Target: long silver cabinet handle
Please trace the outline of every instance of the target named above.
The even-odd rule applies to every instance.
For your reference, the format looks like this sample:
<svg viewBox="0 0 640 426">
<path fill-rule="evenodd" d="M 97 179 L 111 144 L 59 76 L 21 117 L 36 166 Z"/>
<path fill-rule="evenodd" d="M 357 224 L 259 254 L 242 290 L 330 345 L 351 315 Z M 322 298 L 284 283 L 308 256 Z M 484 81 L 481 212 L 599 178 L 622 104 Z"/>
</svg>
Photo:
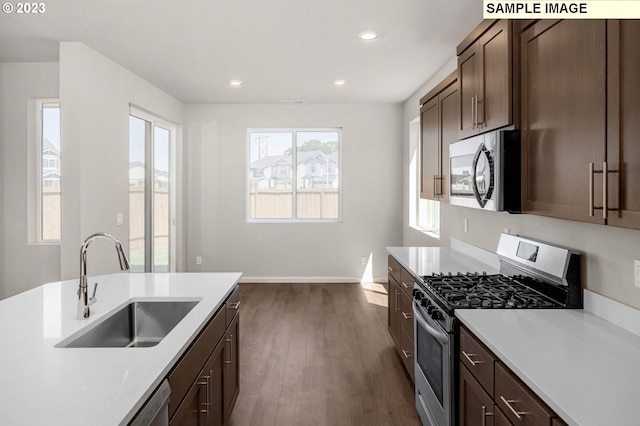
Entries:
<svg viewBox="0 0 640 426">
<path fill-rule="evenodd" d="M 475 361 L 471 359 L 471 356 L 475 356 L 475 354 L 467 354 L 463 349 L 462 353 L 465 358 L 470 362 L 472 366 L 474 366 L 478 364 L 482 364 L 484 362 L 482 361 Z"/>
<path fill-rule="evenodd" d="M 523 415 L 529 414 L 528 412 L 524 412 L 518 411 L 510 404 L 519 401 L 513 400 L 508 400 L 503 397 L 505 396 L 500 396 L 500 398 L 507 406 L 514 415 L 519 419 L 521 419 Z"/>
<path fill-rule="evenodd" d="M 402 314 L 405 320 L 408 320 L 413 318 L 412 314 L 410 313 L 408 314 L 403 311 Z"/>
<path fill-rule="evenodd" d="M 402 352 L 404 357 L 408 359 L 409 358 L 413 356 L 411 353 L 412 352 L 409 352 L 403 349 Z"/>
<path fill-rule="evenodd" d="M 236 310 L 238 310 L 238 309 L 240 305 L 240 300 L 238 303 L 237 301 L 234 305 L 230 305 L 229 308 Z"/>
<path fill-rule="evenodd" d="M 595 172 L 594 167 L 594 163 L 590 161 L 588 170 L 589 174 L 589 195 L 588 199 L 589 203 L 589 216 L 593 217 L 594 215 L 594 208 L 595 210 L 594 203 L 594 174 Z"/>
<path fill-rule="evenodd" d="M 411 287 L 411 285 L 407 284 L 404 282 L 402 282 L 403 287 L 406 289 L 412 288 Z"/>
<path fill-rule="evenodd" d="M 475 95 L 471 97 L 471 106 L 472 124 L 472 128 L 474 129 L 476 128 L 476 124 L 475 105 Z"/>
<path fill-rule="evenodd" d="M 231 333 L 230 338 L 225 339 L 225 342 L 230 344 L 229 347 L 229 360 L 227 361 L 223 361 L 223 364 L 227 365 L 231 365 L 233 360 L 233 351 L 232 353 L 233 345 L 232 343 L 233 339 L 233 333 L 232 335 Z"/>
<path fill-rule="evenodd" d="M 602 174 L 603 176 L 603 208 L 602 206 L 603 212 L 603 219 L 607 219 L 608 213 L 608 205 L 607 207 L 608 201 L 608 166 L 607 162 L 603 162 Z"/>
<path fill-rule="evenodd" d="M 486 408 L 483 404 L 482 409 L 482 426 L 486 426 L 486 417 L 489 416 L 493 416 L 493 414 L 492 412 L 488 412 L 487 413 Z"/>
</svg>

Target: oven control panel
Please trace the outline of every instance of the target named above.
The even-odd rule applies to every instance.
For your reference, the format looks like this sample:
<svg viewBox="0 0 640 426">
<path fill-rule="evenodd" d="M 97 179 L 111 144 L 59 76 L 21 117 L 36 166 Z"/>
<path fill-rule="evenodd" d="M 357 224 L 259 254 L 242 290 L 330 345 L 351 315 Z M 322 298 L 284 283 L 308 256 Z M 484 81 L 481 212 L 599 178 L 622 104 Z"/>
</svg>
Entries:
<svg viewBox="0 0 640 426">
<path fill-rule="evenodd" d="M 453 328 L 453 317 L 449 316 L 437 303 L 434 298 L 417 283 L 414 283 L 413 296 L 414 303 L 419 310 L 423 317 L 427 318 L 427 317 L 436 322 L 447 332 L 451 332 Z"/>
</svg>

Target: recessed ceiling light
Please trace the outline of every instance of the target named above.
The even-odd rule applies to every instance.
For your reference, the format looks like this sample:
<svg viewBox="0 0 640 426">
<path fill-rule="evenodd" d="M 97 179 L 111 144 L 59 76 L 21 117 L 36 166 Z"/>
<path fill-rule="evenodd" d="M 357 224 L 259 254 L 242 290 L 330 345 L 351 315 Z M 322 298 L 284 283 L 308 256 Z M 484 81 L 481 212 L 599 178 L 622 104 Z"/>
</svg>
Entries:
<svg viewBox="0 0 640 426">
<path fill-rule="evenodd" d="M 378 34 L 376 32 L 372 31 L 366 31 L 359 33 L 359 37 L 363 40 L 372 40 L 377 38 L 378 36 Z"/>
<path fill-rule="evenodd" d="M 235 87 L 240 86 L 242 85 L 242 81 L 238 80 L 231 80 L 229 83 L 230 85 Z"/>
<path fill-rule="evenodd" d="M 346 81 L 344 80 L 336 80 L 335 82 L 334 80 L 334 85 L 338 86 L 342 86 L 346 84 Z"/>
</svg>

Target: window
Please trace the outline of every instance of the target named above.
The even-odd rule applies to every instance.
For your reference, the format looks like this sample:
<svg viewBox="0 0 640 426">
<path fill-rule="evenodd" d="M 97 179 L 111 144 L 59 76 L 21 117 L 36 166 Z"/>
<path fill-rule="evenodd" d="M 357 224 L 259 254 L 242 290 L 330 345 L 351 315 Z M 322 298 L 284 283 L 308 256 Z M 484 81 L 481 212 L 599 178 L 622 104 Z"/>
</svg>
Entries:
<svg viewBox="0 0 640 426">
<path fill-rule="evenodd" d="M 340 129 L 328 129 L 310 130 L 304 129 L 284 130 L 276 129 L 256 130 L 250 129 L 248 133 L 248 204 L 247 213 L 249 221 L 339 221 L 341 217 L 341 200 L 340 157 L 341 135 Z"/>
<path fill-rule="evenodd" d="M 173 230 L 174 205 L 173 186 L 173 169 L 175 126 L 164 122 L 145 112 L 132 107 L 129 118 L 129 259 L 132 272 L 169 272 L 174 269 L 175 257 Z"/>
<path fill-rule="evenodd" d="M 439 235 L 440 229 L 440 203 L 437 201 L 427 200 L 420 198 L 420 173 L 421 167 L 420 160 L 421 156 L 420 149 L 420 122 L 418 117 L 410 122 L 410 128 L 409 135 L 410 137 L 409 188 L 410 211 L 409 224 L 413 228 L 429 234 L 435 236 Z"/>
<path fill-rule="evenodd" d="M 36 170 L 37 176 L 36 183 L 36 212 L 37 219 L 36 236 L 36 242 L 45 242 L 58 243 L 61 239 L 61 168 L 60 117 L 60 102 L 56 99 L 41 99 L 36 101 L 37 107 L 37 151 Z"/>
</svg>

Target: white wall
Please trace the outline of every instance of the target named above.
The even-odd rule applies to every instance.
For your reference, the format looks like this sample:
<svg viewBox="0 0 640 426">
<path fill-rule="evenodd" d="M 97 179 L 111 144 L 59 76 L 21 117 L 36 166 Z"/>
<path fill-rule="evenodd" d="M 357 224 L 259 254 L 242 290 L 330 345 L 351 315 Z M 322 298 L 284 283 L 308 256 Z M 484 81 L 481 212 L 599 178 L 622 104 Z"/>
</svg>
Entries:
<svg viewBox="0 0 640 426">
<path fill-rule="evenodd" d="M 283 278 L 288 281 L 325 280 L 359 280 L 365 270 L 359 260 L 373 252 L 373 276 L 384 279 L 386 275 L 386 247 L 401 244 L 401 149 L 401 106 L 393 104 L 368 105 L 299 105 L 196 105 L 187 107 L 185 123 L 186 135 L 185 149 L 187 177 L 185 182 L 186 242 L 187 271 L 242 271 L 247 280 L 264 281 Z M 289 224 L 246 223 L 246 188 L 247 128 L 289 128 L 342 127 L 343 223 Z M 203 265 L 195 265 L 195 256 L 202 256 Z"/>
<path fill-rule="evenodd" d="M 409 227 L 408 216 L 408 196 L 403 197 L 403 244 L 409 246 L 426 246 L 449 245 L 452 237 L 492 252 L 496 251 L 500 233 L 507 227 L 513 233 L 524 235 L 575 248 L 583 252 L 583 287 L 636 308 L 640 310 L 640 288 L 634 287 L 633 260 L 640 259 L 640 231 L 590 224 L 531 215 L 511 215 L 507 213 L 489 212 L 441 203 L 441 228 L 440 241 Z M 451 72 L 456 69 L 455 57 L 443 69 L 420 89 L 404 104 L 403 123 L 403 152 L 404 170 L 408 170 L 409 154 L 409 122 L 419 115 L 419 99 Z M 464 219 L 469 220 L 469 229 L 466 234 L 463 227 Z M 403 187 L 407 187 L 407 176 Z"/>
<path fill-rule="evenodd" d="M 181 102 L 81 43 L 63 42 L 60 48 L 60 95 L 62 106 L 62 139 L 63 213 L 61 257 L 61 274 L 63 279 L 77 277 L 79 273 L 79 251 L 82 241 L 92 233 L 104 231 L 113 234 L 128 247 L 128 116 L 130 103 L 147 110 L 171 122 L 181 125 L 184 106 Z M 95 241 L 88 256 L 89 275 L 118 271 L 117 257 L 111 244 L 105 241 Z M 123 226 L 116 226 L 116 213 L 123 213 L 125 221 Z"/>
<path fill-rule="evenodd" d="M 57 63 L 0 63 L 0 243 L 0 300 L 50 281 L 58 280 L 60 276 L 60 249 L 58 245 L 35 245 L 28 242 L 28 206 L 35 203 L 35 196 L 29 200 L 29 183 L 35 182 L 35 167 L 30 163 L 35 155 L 36 115 L 35 99 L 42 97 L 58 97 L 59 68 Z M 30 116 L 34 121 L 29 122 Z"/>
</svg>

